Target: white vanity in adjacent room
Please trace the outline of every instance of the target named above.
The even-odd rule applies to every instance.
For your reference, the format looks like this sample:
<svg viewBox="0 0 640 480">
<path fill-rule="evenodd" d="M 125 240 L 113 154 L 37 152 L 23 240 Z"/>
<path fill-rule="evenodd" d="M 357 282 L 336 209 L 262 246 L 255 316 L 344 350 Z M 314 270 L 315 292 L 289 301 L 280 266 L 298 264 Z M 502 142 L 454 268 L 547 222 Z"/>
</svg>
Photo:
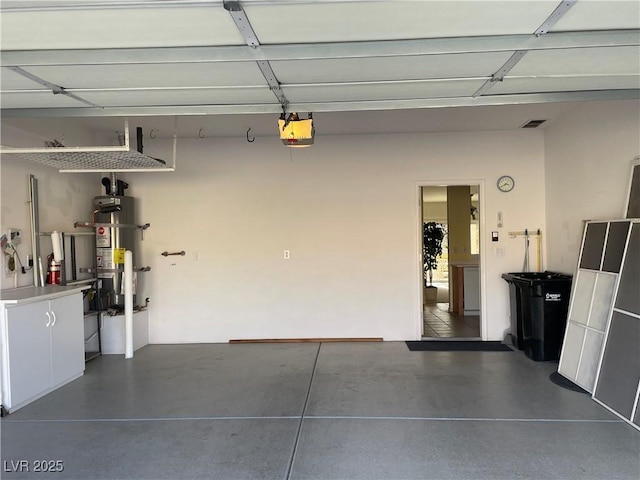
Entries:
<svg viewBox="0 0 640 480">
<path fill-rule="evenodd" d="M 85 366 L 84 341 L 83 290 L 87 286 L 46 286 L 44 287 L 24 287 L 10 290 L 0 291 L 0 319 L 1 403 L 4 411 L 11 412 L 20 408 L 71 381 L 83 375 Z"/>
</svg>

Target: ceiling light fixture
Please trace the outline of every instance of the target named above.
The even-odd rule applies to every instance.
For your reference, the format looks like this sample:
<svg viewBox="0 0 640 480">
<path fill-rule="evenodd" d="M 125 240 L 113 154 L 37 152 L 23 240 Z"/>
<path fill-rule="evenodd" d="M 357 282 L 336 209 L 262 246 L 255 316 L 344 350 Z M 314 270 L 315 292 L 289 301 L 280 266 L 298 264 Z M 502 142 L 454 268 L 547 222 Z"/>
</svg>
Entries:
<svg viewBox="0 0 640 480">
<path fill-rule="evenodd" d="M 313 125 L 313 119 L 311 111 L 306 119 L 300 119 L 298 113 L 293 112 L 288 115 L 282 113 L 278 121 L 280 137 L 284 145 L 291 147 L 308 147 L 314 143 L 315 129 Z"/>
</svg>

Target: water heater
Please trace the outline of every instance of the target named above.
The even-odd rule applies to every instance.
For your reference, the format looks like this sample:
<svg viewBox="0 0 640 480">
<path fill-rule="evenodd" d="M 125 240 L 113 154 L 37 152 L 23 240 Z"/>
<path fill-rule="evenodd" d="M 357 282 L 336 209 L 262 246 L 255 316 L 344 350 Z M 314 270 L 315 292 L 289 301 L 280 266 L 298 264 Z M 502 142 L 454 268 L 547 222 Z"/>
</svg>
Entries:
<svg viewBox="0 0 640 480">
<path fill-rule="evenodd" d="M 103 183 L 106 188 L 107 195 L 94 197 L 94 221 L 96 232 L 96 274 L 102 285 L 99 289 L 100 301 L 102 308 L 124 309 L 124 291 L 123 287 L 124 267 L 124 254 L 126 250 L 131 250 L 133 257 L 133 264 L 136 265 L 136 256 L 139 246 L 140 231 L 135 222 L 135 199 L 124 195 L 124 191 L 128 185 L 119 180 L 104 178 Z M 134 305 L 136 303 L 134 286 Z"/>
</svg>

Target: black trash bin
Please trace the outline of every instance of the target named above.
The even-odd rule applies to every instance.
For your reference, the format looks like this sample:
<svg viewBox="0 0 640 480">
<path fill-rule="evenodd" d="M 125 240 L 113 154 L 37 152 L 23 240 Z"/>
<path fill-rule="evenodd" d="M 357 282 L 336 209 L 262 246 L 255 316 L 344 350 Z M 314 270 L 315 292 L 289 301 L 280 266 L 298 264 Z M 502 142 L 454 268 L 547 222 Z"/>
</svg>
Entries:
<svg viewBox="0 0 640 480">
<path fill-rule="evenodd" d="M 513 273 L 502 274 L 502 278 L 506 280 L 509 286 L 510 308 L 511 337 L 513 346 L 520 350 L 524 350 L 523 320 L 521 286 L 513 281 L 513 276 L 518 274 Z"/>
<path fill-rule="evenodd" d="M 502 276 L 510 285 L 510 296 L 513 288 L 516 299 L 511 299 L 511 304 L 516 306 L 516 328 L 511 330 L 518 337 L 518 322 L 521 320 L 522 345 L 527 356 L 535 361 L 553 361 L 559 359 L 566 325 L 570 294 L 571 290 L 572 276 L 560 273 L 547 271 L 543 272 L 524 272 L 503 274 Z M 518 302 L 518 293 L 520 297 Z"/>
</svg>

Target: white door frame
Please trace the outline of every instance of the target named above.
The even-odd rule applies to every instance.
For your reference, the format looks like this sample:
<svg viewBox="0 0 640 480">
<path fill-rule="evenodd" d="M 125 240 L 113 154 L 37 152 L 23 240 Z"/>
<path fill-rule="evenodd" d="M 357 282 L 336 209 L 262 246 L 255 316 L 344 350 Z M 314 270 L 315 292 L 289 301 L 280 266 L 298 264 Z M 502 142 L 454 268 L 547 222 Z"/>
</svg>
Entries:
<svg viewBox="0 0 640 480">
<path fill-rule="evenodd" d="M 416 339 L 421 340 L 423 331 L 423 290 L 422 253 L 422 237 L 423 231 L 422 222 L 422 187 L 438 186 L 478 185 L 479 189 L 480 216 L 479 225 L 480 246 L 479 259 L 480 293 L 480 336 L 483 341 L 487 341 L 487 321 L 486 308 L 487 304 L 486 293 L 486 271 L 485 266 L 487 255 L 487 243 L 485 233 L 485 181 L 481 179 L 442 179 L 438 180 L 428 180 L 416 182 L 415 190 L 416 194 L 416 222 L 416 258 L 415 256 L 417 294 L 414 295 L 416 308 Z"/>
</svg>

